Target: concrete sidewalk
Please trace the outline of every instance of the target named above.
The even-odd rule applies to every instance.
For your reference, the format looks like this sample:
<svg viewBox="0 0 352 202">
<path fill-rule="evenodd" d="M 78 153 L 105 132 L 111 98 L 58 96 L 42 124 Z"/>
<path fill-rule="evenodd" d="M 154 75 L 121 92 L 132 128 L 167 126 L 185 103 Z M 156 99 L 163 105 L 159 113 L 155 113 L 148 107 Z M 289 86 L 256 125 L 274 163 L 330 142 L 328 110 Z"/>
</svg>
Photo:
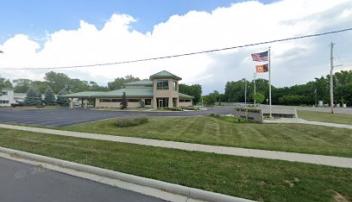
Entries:
<svg viewBox="0 0 352 202">
<path fill-rule="evenodd" d="M 344 124 L 330 123 L 326 122 L 310 121 L 298 118 L 279 118 L 281 119 L 264 120 L 264 123 L 293 123 L 302 124 L 315 125 L 320 126 L 333 127 L 337 128 L 352 129 L 352 125 Z"/>
<path fill-rule="evenodd" d="M 306 163 L 330 166 L 346 168 L 352 168 L 352 158 L 318 155 L 298 153 L 288 152 L 273 151 L 254 149 L 250 149 L 231 147 L 196 144 L 171 141 L 158 140 L 141 138 L 106 135 L 102 134 L 89 133 L 66 131 L 42 128 L 2 124 L 0 124 L 0 128 L 11 129 L 51 135 L 56 135 L 90 139 L 125 143 L 157 147 L 175 149 L 190 151 L 194 151 L 212 153 L 236 156 L 250 157 L 267 159 L 282 160 L 296 162 Z"/>
</svg>

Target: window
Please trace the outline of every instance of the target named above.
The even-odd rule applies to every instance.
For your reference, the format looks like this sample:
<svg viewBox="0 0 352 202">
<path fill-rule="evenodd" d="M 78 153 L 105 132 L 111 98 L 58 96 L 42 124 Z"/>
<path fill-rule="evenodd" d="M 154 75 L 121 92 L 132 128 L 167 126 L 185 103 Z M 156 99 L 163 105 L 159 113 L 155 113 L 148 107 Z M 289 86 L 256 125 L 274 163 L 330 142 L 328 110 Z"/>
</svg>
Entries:
<svg viewBox="0 0 352 202">
<path fill-rule="evenodd" d="M 141 100 L 137 99 L 129 99 L 126 101 L 131 102 L 139 102 Z"/>
<path fill-rule="evenodd" d="M 0 104 L 9 104 L 9 101 L 7 100 L 0 100 Z"/>
<path fill-rule="evenodd" d="M 157 90 L 168 90 L 169 89 L 168 80 L 158 80 L 157 83 Z"/>
<path fill-rule="evenodd" d="M 174 87 L 173 85 L 175 91 L 179 90 L 177 88 L 177 82 L 175 80 L 173 83 Z"/>
<path fill-rule="evenodd" d="M 100 99 L 99 102 L 121 102 L 121 99 Z"/>
<path fill-rule="evenodd" d="M 4 91 L 0 93 L 0 95 L 8 95 L 8 92 L 6 91 Z"/>
<path fill-rule="evenodd" d="M 99 102 L 111 102 L 113 100 L 109 99 L 100 99 Z"/>
<path fill-rule="evenodd" d="M 145 105 L 151 105 L 151 99 L 145 99 Z"/>
<path fill-rule="evenodd" d="M 191 100 L 184 99 L 180 99 L 179 102 L 191 102 Z"/>
</svg>

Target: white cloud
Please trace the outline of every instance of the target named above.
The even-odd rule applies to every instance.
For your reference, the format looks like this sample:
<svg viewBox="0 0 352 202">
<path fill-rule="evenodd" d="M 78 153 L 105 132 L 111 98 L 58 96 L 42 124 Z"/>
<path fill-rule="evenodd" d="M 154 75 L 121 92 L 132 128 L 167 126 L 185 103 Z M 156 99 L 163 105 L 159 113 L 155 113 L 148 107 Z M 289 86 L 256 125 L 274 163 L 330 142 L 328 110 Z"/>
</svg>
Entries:
<svg viewBox="0 0 352 202">
<path fill-rule="evenodd" d="M 20 34 L 8 39 L 0 47 L 6 54 L 0 56 L 0 67 L 41 67 L 64 66 L 110 62 L 160 56 L 207 49 L 219 48 L 292 36 L 308 34 L 328 30 L 349 27 L 350 23 L 352 4 L 351 0 L 285 0 L 265 5 L 255 1 L 236 3 L 229 7 L 218 8 L 210 12 L 191 11 L 184 15 L 173 15 L 165 22 L 155 25 L 151 32 L 143 33 L 134 30 L 132 24 L 136 20 L 130 15 L 114 14 L 101 29 L 85 21 L 81 21 L 79 28 L 72 30 L 60 30 L 53 33 L 49 33 L 47 38 L 42 45 L 24 34 Z M 203 84 L 205 93 L 216 89 L 222 91 L 226 81 L 244 78 L 251 79 L 254 71 L 254 63 L 250 61 L 249 54 L 254 51 L 263 50 L 266 46 L 252 48 L 235 50 L 218 53 L 200 55 L 150 62 L 60 71 L 81 79 L 94 80 L 104 84 L 116 77 L 131 74 L 144 78 L 160 70 L 165 69 L 181 76 L 184 82 Z M 301 83 L 327 73 L 328 45 L 329 40 L 336 40 L 337 46 L 345 49 L 341 55 L 345 58 L 351 58 L 351 32 L 333 36 L 272 44 L 273 60 L 273 83 L 280 86 Z M 22 77 L 41 80 L 45 71 L 7 71 L 1 70 L 0 75 L 12 78 Z"/>
</svg>

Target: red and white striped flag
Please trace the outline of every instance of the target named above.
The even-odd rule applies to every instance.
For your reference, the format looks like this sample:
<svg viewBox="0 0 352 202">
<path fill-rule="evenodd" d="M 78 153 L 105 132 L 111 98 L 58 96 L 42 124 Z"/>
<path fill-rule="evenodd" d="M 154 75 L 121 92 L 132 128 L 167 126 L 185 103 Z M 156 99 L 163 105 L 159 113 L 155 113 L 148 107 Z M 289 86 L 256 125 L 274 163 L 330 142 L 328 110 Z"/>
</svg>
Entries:
<svg viewBox="0 0 352 202">
<path fill-rule="evenodd" d="M 251 54 L 253 61 L 261 62 L 268 61 L 268 51 L 263 52 L 255 53 Z"/>
</svg>

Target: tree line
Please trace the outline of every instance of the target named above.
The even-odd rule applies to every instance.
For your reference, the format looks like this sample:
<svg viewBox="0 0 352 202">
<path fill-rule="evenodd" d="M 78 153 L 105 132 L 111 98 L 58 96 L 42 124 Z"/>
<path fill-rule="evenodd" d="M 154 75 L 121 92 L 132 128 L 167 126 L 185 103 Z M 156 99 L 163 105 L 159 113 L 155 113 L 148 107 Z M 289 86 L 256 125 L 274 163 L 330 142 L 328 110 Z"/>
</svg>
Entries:
<svg viewBox="0 0 352 202">
<path fill-rule="evenodd" d="M 330 103 L 330 76 L 326 75 L 308 82 L 304 84 L 296 85 L 289 87 L 278 87 L 272 86 L 272 103 L 279 105 L 317 105 L 320 100 L 324 103 Z M 225 92 L 222 94 L 217 91 L 215 91 L 203 97 L 205 104 L 212 105 L 219 102 L 244 102 L 245 98 L 244 94 L 245 88 L 244 82 L 247 82 L 247 102 L 253 102 L 255 98 L 257 103 L 268 103 L 268 89 L 269 87 L 268 80 L 262 79 L 256 79 L 256 95 L 254 98 L 254 82 L 246 80 L 230 81 L 225 84 Z M 336 72 L 333 77 L 334 89 L 334 103 L 352 105 L 352 70 L 348 71 L 344 71 Z"/>
</svg>

